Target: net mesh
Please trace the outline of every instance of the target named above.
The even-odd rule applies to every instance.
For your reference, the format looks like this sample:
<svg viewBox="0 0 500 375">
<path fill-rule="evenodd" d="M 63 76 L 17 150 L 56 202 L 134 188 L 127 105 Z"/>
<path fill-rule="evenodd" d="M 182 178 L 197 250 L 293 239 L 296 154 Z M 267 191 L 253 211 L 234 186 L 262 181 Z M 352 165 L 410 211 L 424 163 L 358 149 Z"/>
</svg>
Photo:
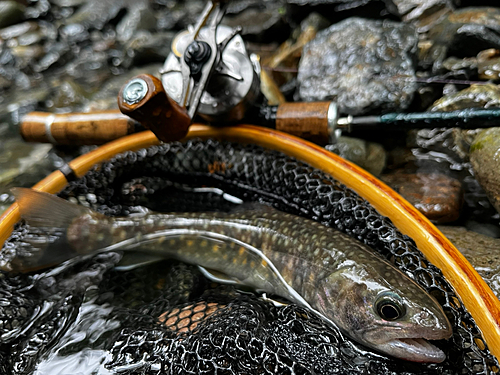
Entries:
<svg viewBox="0 0 500 375">
<path fill-rule="evenodd" d="M 254 146 L 213 141 L 194 140 L 183 144 L 173 143 L 121 154 L 68 185 L 60 195 L 65 198 L 73 197 L 108 215 L 127 215 L 134 211 L 134 206 L 143 205 L 157 211 L 191 211 L 228 210 L 234 205 L 225 194 L 247 201 L 266 202 L 281 210 L 300 215 L 339 229 L 372 247 L 430 292 L 442 305 L 454 328 L 452 339 L 436 343 L 446 354 L 448 359 L 440 364 L 415 364 L 382 356 L 354 343 L 302 307 L 291 305 L 280 306 L 255 294 L 208 282 L 195 267 L 171 261 L 165 261 L 125 272 L 113 269 L 120 255 L 112 253 L 102 254 L 74 265 L 31 275 L 1 276 L 0 281 L 0 369 L 4 368 L 6 373 L 31 373 L 39 359 L 48 353 L 71 323 L 90 285 L 97 289 L 99 297 L 113 306 L 113 318 L 121 324 L 95 345 L 111 354 L 104 367 L 112 373 L 129 374 L 175 374 L 179 373 L 256 374 L 489 374 L 498 372 L 498 363 L 488 350 L 475 323 L 439 270 L 428 262 L 409 237 L 401 234 L 394 225 L 355 193 L 324 173 L 283 154 Z M 2 250 L 3 255 L 14 251 L 29 228 L 24 225 L 17 228 Z"/>
</svg>

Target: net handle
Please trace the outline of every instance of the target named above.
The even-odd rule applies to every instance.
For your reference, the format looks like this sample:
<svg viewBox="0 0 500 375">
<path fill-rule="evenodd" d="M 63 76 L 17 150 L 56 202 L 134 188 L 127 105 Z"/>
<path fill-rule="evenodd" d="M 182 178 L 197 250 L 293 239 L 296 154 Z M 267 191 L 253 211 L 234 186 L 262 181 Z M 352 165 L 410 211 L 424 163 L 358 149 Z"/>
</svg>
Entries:
<svg viewBox="0 0 500 375">
<path fill-rule="evenodd" d="M 454 246 L 430 221 L 413 206 L 388 186 L 364 170 L 350 162 L 312 143 L 285 133 L 252 125 L 241 125 L 224 128 L 193 124 L 186 138 L 214 138 L 228 141 L 254 144 L 282 152 L 323 171 L 353 190 L 370 203 L 380 213 L 390 218 L 399 230 L 414 239 L 418 247 L 432 264 L 438 267 L 455 290 L 479 327 L 491 353 L 500 361 L 500 302 L 489 287 L 460 252 Z M 160 144 L 153 132 L 146 131 L 127 136 L 111 142 L 77 158 L 68 163 L 69 168 L 76 177 L 82 177 L 95 165 L 103 162 L 122 152 L 135 150 Z M 52 173 L 32 187 L 36 190 L 56 194 L 66 186 L 68 174 L 59 170 Z M 14 226 L 20 219 L 17 203 L 13 203 L 0 218 L 0 246 L 8 238 Z"/>
</svg>

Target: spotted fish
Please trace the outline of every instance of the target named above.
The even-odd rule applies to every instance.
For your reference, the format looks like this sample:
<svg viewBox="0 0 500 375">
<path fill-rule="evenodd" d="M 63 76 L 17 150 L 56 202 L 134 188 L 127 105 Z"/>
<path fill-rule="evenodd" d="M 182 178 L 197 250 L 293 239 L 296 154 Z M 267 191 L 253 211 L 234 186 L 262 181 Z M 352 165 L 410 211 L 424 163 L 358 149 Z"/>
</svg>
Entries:
<svg viewBox="0 0 500 375">
<path fill-rule="evenodd" d="M 336 230 L 307 219 L 278 211 L 266 206 L 245 205 L 229 213 L 177 213 L 165 214 L 148 211 L 132 217 L 109 217 L 51 195 L 27 189 L 15 189 L 22 217 L 33 227 L 60 233 L 59 237 L 35 235 L 24 240 L 31 245 L 0 266 L 5 270 L 25 272 L 55 264 L 82 255 L 92 255 L 99 251 L 120 250 L 132 250 L 150 256 L 174 258 L 203 267 L 213 274 L 222 273 L 250 287 L 286 298 L 307 307 L 336 326 L 353 339 L 380 352 L 409 361 L 439 363 L 445 359 L 445 354 L 427 340 L 449 339 L 452 334 L 451 326 L 440 305 L 421 287 L 362 243 Z"/>
</svg>

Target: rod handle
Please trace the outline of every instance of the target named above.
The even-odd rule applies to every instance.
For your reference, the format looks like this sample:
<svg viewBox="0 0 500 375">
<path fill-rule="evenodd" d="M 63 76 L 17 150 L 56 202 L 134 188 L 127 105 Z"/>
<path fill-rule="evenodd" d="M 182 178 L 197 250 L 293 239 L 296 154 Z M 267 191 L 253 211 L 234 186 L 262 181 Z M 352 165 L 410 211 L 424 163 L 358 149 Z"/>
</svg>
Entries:
<svg viewBox="0 0 500 375">
<path fill-rule="evenodd" d="M 151 75 L 145 74 L 141 74 L 126 82 L 120 91 L 118 97 L 118 105 L 121 112 L 133 118 L 152 131 L 161 140 L 165 142 L 176 141 L 185 137 L 187 133 L 192 120 L 189 116 L 186 109 L 178 104 L 167 95 L 160 80 Z"/>
<path fill-rule="evenodd" d="M 20 133 L 24 140 L 28 142 L 37 142 L 58 144 L 65 145 L 84 145 L 103 144 L 118 138 L 144 129 L 138 123 L 129 117 L 124 115 L 117 110 L 110 110 L 87 113 L 54 114 L 41 112 L 33 112 L 29 113 L 23 117 L 20 127 Z"/>
<path fill-rule="evenodd" d="M 330 106 L 332 102 L 297 102 L 295 103 L 284 103 L 279 105 L 276 115 L 276 130 L 282 131 L 300 137 L 307 139 L 319 144 L 327 144 L 329 141 L 329 126 L 328 115 Z"/>
</svg>

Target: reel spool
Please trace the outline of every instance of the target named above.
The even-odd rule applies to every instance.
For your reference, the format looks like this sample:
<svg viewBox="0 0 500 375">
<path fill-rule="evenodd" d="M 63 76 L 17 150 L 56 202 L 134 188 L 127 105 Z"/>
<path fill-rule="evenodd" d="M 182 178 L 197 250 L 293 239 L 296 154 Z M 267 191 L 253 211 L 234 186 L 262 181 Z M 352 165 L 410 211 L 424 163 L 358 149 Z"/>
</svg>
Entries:
<svg viewBox="0 0 500 375">
<path fill-rule="evenodd" d="M 220 58 L 200 99 L 197 114 L 205 120 L 212 123 L 223 122 L 235 122 L 243 119 L 248 108 L 254 104 L 259 97 L 260 92 L 259 65 L 253 64 L 246 50 L 243 40 L 240 35 L 233 35 L 233 29 L 224 25 L 218 25 L 216 31 L 216 44 L 223 44 L 224 40 L 232 37 L 220 53 Z M 168 96 L 182 106 L 183 81 L 182 62 L 187 59 L 185 53 L 190 46 L 190 32 L 186 30 L 178 34 L 172 43 L 172 51 L 166 60 L 163 67 L 160 71 L 162 84 Z M 206 39 L 211 31 L 205 26 L 199 33 L 199 39 Z"/>
</svg>

